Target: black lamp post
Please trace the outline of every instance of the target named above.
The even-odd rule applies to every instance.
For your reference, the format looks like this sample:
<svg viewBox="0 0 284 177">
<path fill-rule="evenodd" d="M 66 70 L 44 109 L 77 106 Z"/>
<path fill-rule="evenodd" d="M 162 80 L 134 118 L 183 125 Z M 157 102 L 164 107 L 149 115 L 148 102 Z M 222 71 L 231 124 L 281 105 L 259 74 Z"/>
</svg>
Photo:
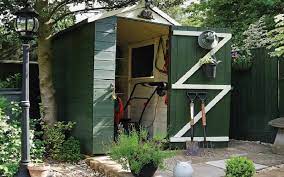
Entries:
<svg viewBox="0 0 284 177">
<path fill-rule="evenodd" d="M 31 7 L 29 3 L 27 3 L 26 6 L 14 14 L 17 16 L 16 19 L 15 27 L 22 40 L 23 54 L 23 60 L 22 83 L 22 98 L 21 105 L 22 109 L 21 132 L 22 130 L 21 137 L 21 157 L 20 168 L 17 177 L 30 177 L 27 167 L 30 162 L 30 146 L 29 139 L 30 141 L 29 126 L 29 110 L 30 106 L 29 97 L 29 47 L 30 49 L 29 41 L 33 39 L 38 30 L 39 25 L 37 17 L 38 17 L 38 13 Z"/>
</svg>

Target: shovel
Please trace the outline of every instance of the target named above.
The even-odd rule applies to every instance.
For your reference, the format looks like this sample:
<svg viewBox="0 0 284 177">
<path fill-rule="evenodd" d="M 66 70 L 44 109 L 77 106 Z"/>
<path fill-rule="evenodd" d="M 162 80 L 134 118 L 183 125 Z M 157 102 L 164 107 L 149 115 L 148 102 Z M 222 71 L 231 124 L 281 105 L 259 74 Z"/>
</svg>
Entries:
<svg viewBox="0 0 284 177">
<path fill-rule="evenodd" d="M 197 93 L 193 92 L 188 92 L 187 95 L 188 99 L 189 97 L 190 105 L 190 117 L 191 133 L 191 140 L 190 142 L 186 142 L 186 146 L 187 152 L 186 150 L 186 155 L 191 156 L 189 155 L 194 156 L 195 156 L 199 154 L 199 149 L 198 142 L 194 142 L 194 102 L 197 96 Z"/>
</svg>

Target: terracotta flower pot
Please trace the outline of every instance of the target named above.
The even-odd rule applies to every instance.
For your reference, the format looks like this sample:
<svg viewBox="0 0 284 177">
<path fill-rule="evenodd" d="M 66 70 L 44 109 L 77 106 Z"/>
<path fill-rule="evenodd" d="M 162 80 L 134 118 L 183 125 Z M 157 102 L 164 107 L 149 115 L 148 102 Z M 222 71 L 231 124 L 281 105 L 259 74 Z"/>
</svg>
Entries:
<svg viewBox="0 0 284 177">
<path fill-rule="evenodd" d="M 48 174 L 50 170 L 50 165 L 42 163 L 38 164 L 29 164 L 28 167 L 29 172 L 31 177 L 47 177 Z"/>
</svg>

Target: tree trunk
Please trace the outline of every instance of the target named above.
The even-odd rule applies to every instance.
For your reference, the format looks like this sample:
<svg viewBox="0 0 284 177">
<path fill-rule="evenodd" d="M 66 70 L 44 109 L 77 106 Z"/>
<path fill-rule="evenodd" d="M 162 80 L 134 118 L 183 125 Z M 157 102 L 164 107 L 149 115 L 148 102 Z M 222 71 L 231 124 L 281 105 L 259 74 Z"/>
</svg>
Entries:
<svg viewBox="0 0 284 177">
<path fill-rule="evenodd" d="M 54 123 L 57 119 L 57 107 L 55 97 L 55 91 L 53 83 L 52 74 L 52 58 L 51 41 L 50 37 L 52 32 L 52 30 L 51 26 L 45 23 L 40 23 L 39 35 L 38 44 L 38 62 L 39 72 L 40 90 L 41 98 L 43 109 L 43 117 L 42 117 L 44 122 L 50 125 Z"/>
</svg>

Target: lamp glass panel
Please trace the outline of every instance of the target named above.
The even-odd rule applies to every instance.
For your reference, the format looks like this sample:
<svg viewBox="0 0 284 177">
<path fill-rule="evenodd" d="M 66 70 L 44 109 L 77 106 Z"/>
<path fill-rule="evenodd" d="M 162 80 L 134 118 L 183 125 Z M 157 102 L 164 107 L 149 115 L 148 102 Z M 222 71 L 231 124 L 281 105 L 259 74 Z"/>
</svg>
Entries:
<svg viewBox="0 0 284 177">
<path fill-rule="evenodd" d="M 27 30 L 28 32 L 32 32 L 34 28 L 35 25 L 34 20 L 33 18 L 29 17 L 27 19 Z"/>
<path fill-rule="evenodd" d="M 22 31 L 26 31 L 26 18 L 24 17 L 18 17 L 16 23 L 17 23 L 17 27 L 16 31 L 21 32 Z"/>
</svg>

